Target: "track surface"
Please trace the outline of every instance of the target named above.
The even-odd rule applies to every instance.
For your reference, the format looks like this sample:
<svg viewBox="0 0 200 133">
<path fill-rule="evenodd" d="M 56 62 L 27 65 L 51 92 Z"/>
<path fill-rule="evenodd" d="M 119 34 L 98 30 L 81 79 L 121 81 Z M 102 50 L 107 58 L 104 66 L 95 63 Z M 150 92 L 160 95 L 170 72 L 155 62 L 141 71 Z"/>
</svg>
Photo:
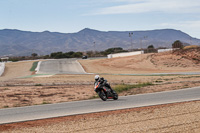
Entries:
<svg viewBox="0 0 200 133">
<path fill-rule="evenodd" d="M 39 68 L 39 72 L 36 73 L 40 74 L 86 74 L 86 73 L 80 64 L 77 60 L 78 59 L 55 59 L 57 60 L 52 60 L 42 61 Z"/>
<path fill-rule="evenodd" d="M 190 88 L 179 90 L 163 92 L 136 95 L 119 97 L 119 100 L 115 101 L 113 100 L 103 101 L 99 99 L 70 102 L 60 103 L 56 104 L 42 105 L 31 106 L 27 107 L 23 107 L 4 109 L 0 109 L 0 124 L 1 124 L 26 121 L 40 119 L 57 117 L 61 116 L 65 116 L 81 114 L 88 113 L 106 111 L 113 110 L 130 108 L 147 106 L 171 103 L 179 102 L 196 100 L 200 100 L 200 87 L 193 87 L 195 88 Z"/>
<path fill-rule="evenodd" d="M 39 72 L 38 70 L 37 74 L 92 74 L 90 73 L 86 73 L 82 66 L 81 65 L 77 60 L 78 59 L 74 58 L 72 59 L 58 59 L 42 61 L 43 62 L 39 63 Z M 113 75 L 134 75 L 136 76 L 141 75 L 145 76 L 156 75 L 200 75 L 200 72 L 176 72 L 172 73 L 158 73 L 140 74 L 110 74 Z M 96 73 L 99 74 L 107 74 L 105 73 Z M 97 58 L 90 58 L 93 59 L 99 59 Z"/>
</svg>

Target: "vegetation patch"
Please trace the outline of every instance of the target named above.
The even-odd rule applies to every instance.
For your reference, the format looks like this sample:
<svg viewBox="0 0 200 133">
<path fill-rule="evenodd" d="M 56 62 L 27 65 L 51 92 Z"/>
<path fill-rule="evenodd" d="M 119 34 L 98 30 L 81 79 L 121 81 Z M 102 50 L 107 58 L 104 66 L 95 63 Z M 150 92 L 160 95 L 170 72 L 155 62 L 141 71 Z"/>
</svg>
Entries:
<svg viewBox="0 0 200 133">
<path fill-rule="evenodd" d="M 142 87 L 154 85 L 153 83 L 148 82 L 146 83 L 141 83 L 133 85 L 124 84 L 120 84 L 115 86 L 114 89 L 117 93 L 119 93 L 130 90 L 134 88 L 142 88 Z"/>
<path fill-rule="evenodd" d="M 95 99 L 100 97 L 96 94 L 97 95 L 94 95 L 87 99 Z"/>
<path fill-rule="evenodd" d="M 43 100 L 42 104 L 52 104 L 50 102 L 44 101 Z"/>
<path fill-rule="evenodd" d="M 4 90 L 10 90 L 8 88 L 4 88 Z"/>
<path fill-rule="evenodd" d="M 35 84 L 35 86 L 42 86 L 42 84 Z"/>
<path fill-rule="evenodd" d="M 32 66 L 30 70 L 31 71 L 35 71 L 36 68 L 38 64 L 38 60 L 37 62 L 33 62 Z"/>
</svg>

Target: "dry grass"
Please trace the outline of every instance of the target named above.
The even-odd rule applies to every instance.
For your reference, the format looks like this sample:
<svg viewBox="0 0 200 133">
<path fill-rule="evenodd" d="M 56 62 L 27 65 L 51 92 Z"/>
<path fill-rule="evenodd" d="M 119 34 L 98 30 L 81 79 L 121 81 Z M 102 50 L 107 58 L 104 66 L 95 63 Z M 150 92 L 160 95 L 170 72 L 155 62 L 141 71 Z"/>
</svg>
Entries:
<svg viewBox="0 0 200 133">
<path fill-rule="evenodd" d="M 0 108 L 17 107 L 35 105 L 45 104 L 56 103 L 72 101 L 82 100 L 91 98 L 96 93 L 92 90 L 92 86 L 90 85 L 72 85 L 62 86 L 64 85 L 56 86 L 41 86 L 37 85 L 35 86 L 17 86 L 8 87 L 10 86 L 4 87 L 0 87 L 0 93 L 1 91 L 0 98 Z"/>
<path fill-rule="evenodd" d="M 73 75 L 69 76 L 65 75 L 61 75 L 61 79 L 57 74 L 56 76 L 45 78 L 42 81 L 42 78 L 32 78 L 16 80 L 12 84 L 6 85 L 2 85 L 0 88 L 0 108 L 4 108 L 20 106 L 26 106 L 38 104 L 51 103 L 55 103 L 73 101 L 93 98 L 96 94 L 93 89 L 93 76 L 89 75 L 78 76 L 79 78 Z M 120 96 L 127 95 L 133 95 L 137 94 L 157 92 L 171 90 L 200 86 L 200 76 L 141 76 L 121 76 L 105 75 L 105 78 L 113 84 L 110 85 L 114 88 L 118 86 L 118 84 L 123 84 L 124 89 L 119 94 Z M 145 82 L 149 82 L 157 85 L 145 84 Z M 88 78 L 88 82 L 84 82 L 85 79 Z M 91 77 L 91 82 L 90 80 Z"/>
<path fill-rule="evenodd" d="M 199 48 L 199 46 L 197 45 L 189 45 L 191 46 L 186 46 L 182 49 L 188 49 Z"/>
</svg>

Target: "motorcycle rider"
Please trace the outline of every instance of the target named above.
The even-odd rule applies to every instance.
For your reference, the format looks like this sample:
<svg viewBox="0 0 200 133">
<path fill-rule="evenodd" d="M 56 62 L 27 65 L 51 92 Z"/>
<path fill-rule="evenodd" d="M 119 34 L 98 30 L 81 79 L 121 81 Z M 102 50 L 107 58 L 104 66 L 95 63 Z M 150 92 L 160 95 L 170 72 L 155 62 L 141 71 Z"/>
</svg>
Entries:
<svg viewBox="0 0 200 133">
<path fill-rule="evenodd" d="M 104 81 L 108 81 L 106 80 L 102 77 L 101 76 L 101 79 L 99 75 L 95 75 L 95 80 L 94 84 L 95 92 L 99 93 L 98 92 L 98 89 L 102 87 L 102 85 L 106 85 L 105 86 L 110 88 L 111 90 L 112 93 L 113 91 L 109 84 L 108 83 L 104 84 Z"/>
<path fill-rule="evenodd" d="M 101 82 L 103 81 L 100 81 L 100 76 L 99 75 L 95 75 L 95 79 L 94 86 L 95 92 L 99 93 L 98 92 L 98 90 L 100 83 Z"/>
</svg>

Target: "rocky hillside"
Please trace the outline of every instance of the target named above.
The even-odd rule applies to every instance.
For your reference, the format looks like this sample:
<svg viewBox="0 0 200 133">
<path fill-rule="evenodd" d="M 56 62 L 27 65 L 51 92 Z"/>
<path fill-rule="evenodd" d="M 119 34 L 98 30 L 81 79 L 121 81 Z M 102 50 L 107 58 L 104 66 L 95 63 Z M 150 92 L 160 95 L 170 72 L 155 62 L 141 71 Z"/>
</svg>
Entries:
<svg viewBox="0 0 200 133">
<path fill-rule="evenodd" d="M 181 49 L 170 52 L 159 53 L 153 54 L 151 56 L 151 60 L 152 64 L 154 64 L 157 68 L 157 69 L 174 70 L 178 70 L 176 71 L 183 70 L 191 70 L 195 71 L 199 70 L 200 66 L 200 47 L 197 48 Z"/>
<path fill-rule="evenodd" d="M 182 57 L 183 58 L 188 59 L 192 61 L 196 64 L 200 64 L 200 47 L 198 48 L 193 48 L 178 50 L 173 52 L 174 55 L 177 55 Z"/>
<path fill-rule="evenodd" d="M 98 50 L 96 51 L 104 50 L 108 48 L 117 47 L 121 47 L 125 49 L 136 48 L 145 48 L 149 45 L 154 45 L 154 47 L 171 47 L 171 44 L 176 40 L 180 40 L 183 42 L 197 44 L 200 40 L 195 38 L 192 38 L 187 34 L 181 31 L 170 29 L 157 30 L 145 31 L 122 31 L 124 32 L 116 31 L 110 31 L 106 32 L 102 31 L 94 30 L 86 28 L 76 33 L 62 33 L 45 31 L 43 32 L 33 32 L 16 30 L 12 30 L 8 29 L 0 30 L 0 56 L 9 55 L 31 55 L 32 52 L 37 53 L 41 55 L 49 54 L 53 52 L 57 52 L 60 51 L 64 52 L 73 51 L 81 51 Z M 129 37 L 129 33 L 133 33 L 132 39 L 133 39 L 131 46 L 131 38 Z"/>
</svg>

